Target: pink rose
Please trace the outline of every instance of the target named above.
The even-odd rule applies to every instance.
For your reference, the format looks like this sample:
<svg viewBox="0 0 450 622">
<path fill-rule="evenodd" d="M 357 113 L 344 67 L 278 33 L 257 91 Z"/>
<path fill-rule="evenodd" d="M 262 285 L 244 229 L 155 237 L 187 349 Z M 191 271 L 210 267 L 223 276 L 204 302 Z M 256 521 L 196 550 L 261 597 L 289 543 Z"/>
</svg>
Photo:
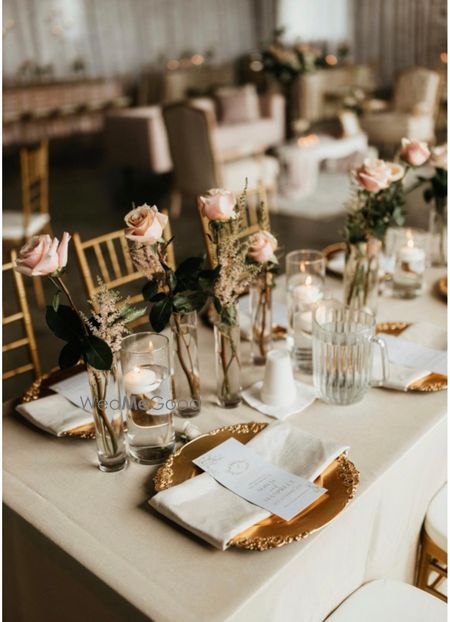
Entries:
<svg viewBox="0 0 450 622">
<path fill-rule="evenodd" d="M 209 189 L 206 195 L 200 197 L 202 215 L 206 217 L 210 220 L 225 221 L 235 218 L 235 213 L 236 199 L 234 193 L 223 189 Z"/>
<path fill-rule="evenodd" d="M 430 151 L 426 143 L 405 138 L 402 138 L 402 147 L 400 153 L 401 158 L 408 164 L 411 166 L 416 167 L 422 166 L 430 158 Z"/>
<path fill-rule="evenodd" d="M 270 260 L 273 256 L 278 246 L 276 238 L 270 233 L 266 231 L 262 231 L 252 235 L 249 240 L 249 245 L 248 256 L 256 262 L 259 263 L 264 263 Z"/>
<path fill-rule="evenodd" d="M 383 189 L 387 188 L 392 180 L 390 168 L 383 160 L 375 159 L 365 159 L 363 165 L 353 171 L 353 176 L 356 182 L 366 191 L 375 193 Z"/>
<path fill-rule="evenodd" d="M 168 221 L 167 215 L 160 213 L 155 205 L 151 207 L 145 204 L 130 211 L 125 217 L 125 222 L 127 226 L 125 230 L 125 236 L 130 240 L 137 241 L 149 244 L 155 244 L 162 236 L 164 228 Z"/>
<path fill-rule="evenodd" d="M 440 169 L 447 170 L 447 146 L 446 144 L 439 146 L 432 149 L 431 156 L 429 162 L 434 168 L 438 168 Z"/>
<path fill-rule="evenodd" d="M 389 182 L 391 183 L 396 182 L 400 180 L 404 177 L 405 173 L 405 168 L 401 165 L 397 163 L 391 162 L 386 162 L 386 164 L 389 170 L 390 174 L 390 178 Z"/>
<path fill-rule="evenodd" d="M 61 244 L 57 238 L 52 239 L 48 234 L 36 236 L 34 236 L 23 246 L 19 252 L 15 268 L 17 271 L 28 276 L 38 276 L 53 275 L 62 271 L 67 266 L 68 252 L 68 245 L 70 238 L 70 234 L 64 232 Z"/>
</svg>

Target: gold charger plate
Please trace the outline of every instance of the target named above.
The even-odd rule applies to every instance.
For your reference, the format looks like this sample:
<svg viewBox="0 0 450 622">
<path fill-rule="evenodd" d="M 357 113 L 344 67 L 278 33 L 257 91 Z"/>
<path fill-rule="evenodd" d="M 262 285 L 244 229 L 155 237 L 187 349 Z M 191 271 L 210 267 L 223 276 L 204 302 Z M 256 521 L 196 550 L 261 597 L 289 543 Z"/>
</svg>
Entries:
<svg viewBox="0 0 450 622">
<path fill-rule="evenodd" d="M 447 388 L 448 379 L 446 375 L 436 373 L 432 373 L 427 376 L 409 385 L 407 390 L 417 392 L 435 392 L 448 389 Z M 403 322 L 385 322 L 376 324 L 376 332 L 379 333 L 383 332 L 391 335 L 398 336 L 407 328 L 412 325 L 411 323 Z"/>
<path fill-rule="evenodd" d="M 66 370 L 54 369 L 47 373 L 43 374 L 35 380 L 20 398 L 19 403 L 25 403 L 45 397 L 55 393 L 49 388 L 53 384 L 77 374 L 85 369 L 84 365 L 77 365 L 76 367 Z M 62 434 L 61 437 L 66 437 L 88 439 L 95 439 L 95 432 L 94 423 L 91 423 L 76 427 Z"/>
<path fill-rule="evenodd" d="M 342 454 L 316 479 L 315 483 L 326 488 L 327 493 L 301 513 L 288 522 L 273 515 L 242 532 L 231 540 L 230 545 L 238 548 L 261 551 L 282 546 L 302 539 L 324 526 L 345 508 L 354 495 L 359 481 L 359 473 L 351 461 Z M 193 464 L 192 460 L 231 437 L 235 438 L 245 444 L 269 424 L 252 422 L 222 427 L 196 438 L 183 446 L 170 456 L 166 462 L 159 468 L 154 478 L 155 488 L 157 492 L 178 484 L 201 473 L 200 469 Z"/>
</svg>

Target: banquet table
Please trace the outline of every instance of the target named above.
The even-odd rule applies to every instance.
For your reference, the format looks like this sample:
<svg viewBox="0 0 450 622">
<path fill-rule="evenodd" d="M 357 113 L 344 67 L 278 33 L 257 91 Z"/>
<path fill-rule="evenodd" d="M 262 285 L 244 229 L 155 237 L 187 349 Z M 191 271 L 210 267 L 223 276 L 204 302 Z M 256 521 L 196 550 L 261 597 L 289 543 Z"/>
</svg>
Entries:
<svg viewBox="0 0 450 622">
<path fill-rule="evenodd" d="M 446 391 L 431 393 L 405 393 L 372 387 L 362 402 L 341 408 L 316 401 L 305 410 L 289 418 L 289 423 L 312 433 L 351 445 L 349 456 L 360 472 L 360 483 L 354 499 L 330 524 L 299 542 L 262 552 L 233 549 L 218 551 L 150 510 L 147 501 L 152 493 L 155 468 L 132 463 L 123 473 L 105 474 L 96 469 L 94 442 L 52 437 L 24 423 L 8 403 L 4 408 L 5 619 L 24 622 L 65 620 L 184 622 L 320 622 L 362 583 L 382 577 L 412 582 L 419 534 L 428 503 L 446 480 Z M 201 414 L 192 422 L 204 431 L 239 422 L 272 420 L 245 405 L 227 411 L 214 404 L 213 333 L 204 326 L 199 331 L 203 401 Z M 412 302 L 385 297 L 380 300 L 377 321 L 425 321 L 445 325 L 447 305 L 433 293 L 434 283 L 445 271 L 431 268 L 426 274 L 426 293 Z M 245 386 L 262 377 L 263 369 L 244 364 L 243 381 Z M 328 279 L 332 290 L 341 285 L 337 278 Z M 276 295 L 281 299 L 284 287 L 278 286 Z M 243 344 L 243 352 L 248 354 L 248 344 Z"/>
</svg>

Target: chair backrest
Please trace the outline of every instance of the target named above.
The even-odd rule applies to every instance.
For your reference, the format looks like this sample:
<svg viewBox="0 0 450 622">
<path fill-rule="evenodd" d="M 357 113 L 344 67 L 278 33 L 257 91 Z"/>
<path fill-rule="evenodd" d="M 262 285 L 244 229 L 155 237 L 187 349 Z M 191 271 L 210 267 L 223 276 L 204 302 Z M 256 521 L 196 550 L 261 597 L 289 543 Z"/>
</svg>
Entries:
<svg viewBox="0 0 450 622">
<path fill-rule="evenodd" d="M 16 258 L 16 251 L 11 251 L 11 261 L 2 266 L 3 279 L 4 283 L 8 273 L 12 273 L 12 278 L 14 283 L 16 311 L 8 315 L 3 315 L 2 321 L 3 327 L 3 341 L 2 352 L 5 353 L 21 348 L 26 348 L 28 362 L 11 369 L 6 370 L 4 365 L 2 377 L 4 381 L 23 373 L 32 372 L 36 378 L 41 374 L 41 368 L 28 304 L 22 275 L 14 270 Z M 17 338 L 10 342 L 6 342 L 5 332 L 5 327 L 14 325 L 20 322 L 20 331 L 24 336 Z M 17 331 L 16 325 L 11 331 Z"/>
<path fill-rule="evenodd" d="M 245 206 L 240 216 L 241 220 L 241 226 L 240 237 L 245 238 L 259 231 L 263 230 L 270 231 L 269 204 L 268 192 L 264 185 L 260 183 L 257 188 L 249 189 L 245 190 Z M 202 213 L 201 202 L 199 197 L 197 203 L 204 241 L 209 262 L 212 267 L 217 266 L 217 260 L 215 248 L 210 236 L 209 221 Z M 243 193 L 237 197 L 238 204 L 241 204 Z"/>
<path fill-rule="evenodd" d="M 215 121 L 213 113 L 187 102 L 182 102 L 164 106 L 163 113 L 168 135 L 170 150 L 174 169 L 176 189 L 186 198 L 194 199 L 208 188 L 221 187 L 222 183 L 222 173 L 220 164 L 216 156 L 217 151 L 214 142 L 214 135 Z"/>
<path fill-rule="evenodd" d="M 30 217 L 33 213 L 48 213 L 48 141 L 46 140 L 41 142 L 39 146 L 34 148 L 22 148 L 20 151 L 21 173 L 22 205 L 24 220 L 24 227 L 26 231 L 27 229 Z"/>
<path fill-rule="evenodd" d="M 439 99 L 439 95 L 440 77 L 438 72 L 422 67 L 412 67 L 402 71 L 399 75 L 395 84 L 394 101 L 394 107 L 396 111 L 408 113 L 418 112 L 422 112 L 431 116 L 435 116 L 438 107 Z"/>
<path fill-rule="evenodd" d="M 118 289 L 132 282 L 143 279 L 143 274 L 137 270 L 133 264 L 123 229 L 82 241 L 78 233 L 74 233 L 73 238 L 74 246 L 87 294 L 90 299 L 98 292 L 101 286 L 97 281 L 97 277 L 101 278 L 102 282 L 107 285 L 108 289 Z M 174 269 L 175 263 L 173 244 L 168 246 L 168 265 Z M 167 242 L 171 237 L 170 223 L 168 222 L 164 230 L 164 238 Z M 130 302 L 135 303 L 143 300 L 141 293 L 130 297 Z"/>
</svg>

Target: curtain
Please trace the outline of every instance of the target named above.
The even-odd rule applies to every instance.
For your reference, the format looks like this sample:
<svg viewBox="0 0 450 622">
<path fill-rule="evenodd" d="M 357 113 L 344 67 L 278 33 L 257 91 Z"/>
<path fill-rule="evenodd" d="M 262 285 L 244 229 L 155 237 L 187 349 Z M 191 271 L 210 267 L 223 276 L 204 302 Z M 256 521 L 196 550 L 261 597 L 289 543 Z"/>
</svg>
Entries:
<svg viewBox="0 0 450 622">
<path fill-rule="evenodd" d="M 3 71 L 6 78 L 13 77 L 22 63 L 27 60 L 34 60 L 38 65 L 52 64 L 55 76 L 69 76 L 74 58 L 81 57 L 87 66 L 87 72 L 91 77 L 116 75 L 122 73 L 136 73 L 145 65 L 161 63 L 162 59 L 177 58 L 186 51 L 203 54 L 210 49 L 214 54 L 213 60 L 218 62 L 231 60 L 256 48 L 255 11 L 255 0 L 3 0 Z"/>
<path fill-rule="evenodd" d="M 356 61 L 377 63 L 382 85 L 391 85 L 396 73 L 402 69 L 414 65 L 418 65 L 436 68 L 440 66 L 440 54 L 447 49 L 447 0 L 355 0 L 355 46 L 354 53 Z"/>
</svg>

